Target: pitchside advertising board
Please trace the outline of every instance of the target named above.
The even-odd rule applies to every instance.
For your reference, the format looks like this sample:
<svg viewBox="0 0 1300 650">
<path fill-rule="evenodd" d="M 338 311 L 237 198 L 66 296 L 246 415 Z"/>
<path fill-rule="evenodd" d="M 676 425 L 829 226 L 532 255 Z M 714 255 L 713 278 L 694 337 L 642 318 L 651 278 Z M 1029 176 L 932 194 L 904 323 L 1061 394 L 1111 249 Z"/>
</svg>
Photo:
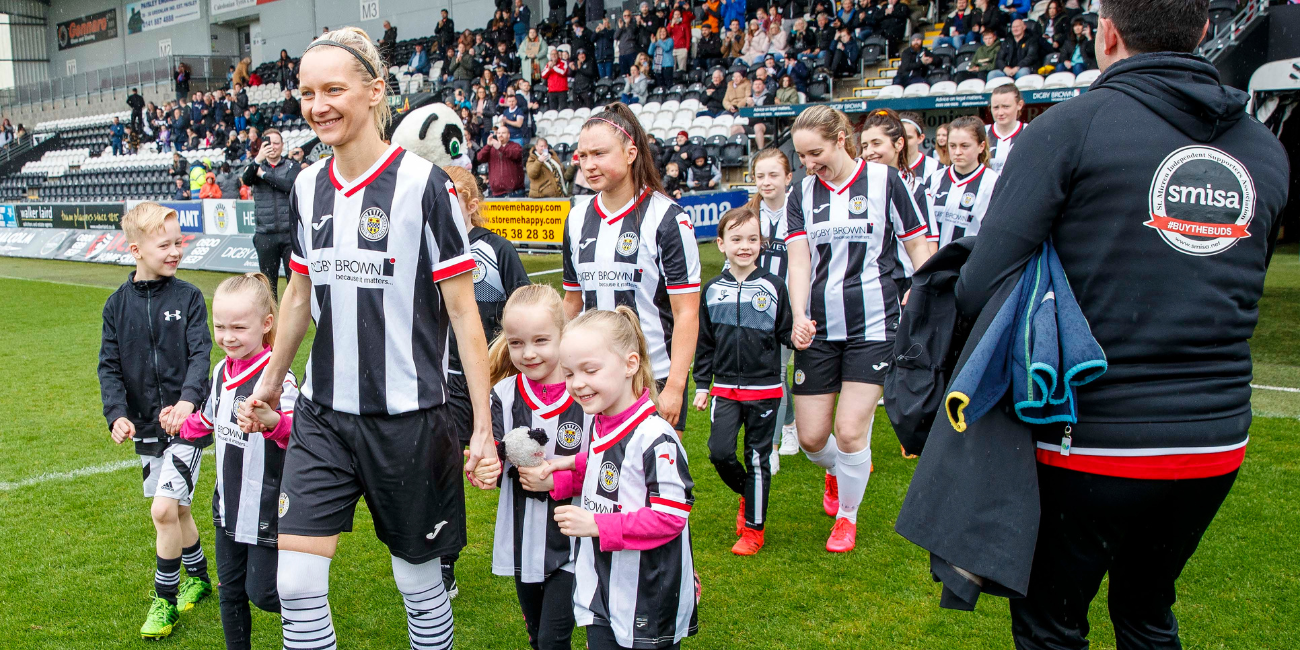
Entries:
<svg viewBox="0 0 1300 650">
<path fill-rule="evenodd" d="M 59 228 L 105 230 L 115 230 L 120 228 L 121 218 L 125 212 L 123 203 L 60 204 L 23 203 L 14 206 L 18 226 L 28 228 Z"/>
</svg>

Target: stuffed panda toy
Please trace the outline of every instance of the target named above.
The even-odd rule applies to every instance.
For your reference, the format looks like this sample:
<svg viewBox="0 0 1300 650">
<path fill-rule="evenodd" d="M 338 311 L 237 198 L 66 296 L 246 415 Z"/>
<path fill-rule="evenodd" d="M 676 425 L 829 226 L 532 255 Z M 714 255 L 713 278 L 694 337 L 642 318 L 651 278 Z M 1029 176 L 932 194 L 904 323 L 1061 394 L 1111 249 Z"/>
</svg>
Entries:
<svg viewBox="0 0 1300 650">
<path fill-rule="evenodd" d="M 544 430 L 535 428 L 531 429 L 525 426 L 520 426 L 504 434 L 500 447 L 502 454 L 512 465 L 506 474 L 512 478 L 518 478 L 518 467 L 537 467 L 545 462 L 545 447 L 549 440 Z M 545 501 L 547 492 L 532 492 L 525 490 L 527 497 Z"/>
<path fill-rule="evenodd" d="M 451 164 L 472 170 L 472 164 L 468 155 L 467 137 L 463 123 L 454 110 L 444 103 L 431 97 L 404 112 L 398 114 L 390 128 L 390 142 L 397 144 L 440 167 Z"/>
</svg>

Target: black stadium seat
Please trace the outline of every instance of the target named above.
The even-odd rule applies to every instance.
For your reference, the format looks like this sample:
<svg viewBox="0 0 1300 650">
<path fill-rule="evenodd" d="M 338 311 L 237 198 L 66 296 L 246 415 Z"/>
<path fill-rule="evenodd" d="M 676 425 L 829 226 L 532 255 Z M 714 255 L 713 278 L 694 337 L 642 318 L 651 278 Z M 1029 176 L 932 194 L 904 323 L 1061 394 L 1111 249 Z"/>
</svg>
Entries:
<svg viewBox="0 0 1300 650">
<path fill-rule="evenodd" d="M 883 37 L 874 35 L 867 38 L 863 43 L 861 49 L 861 63 L 865 66 L 874 66 L 878 64 L 881 59 L 885 57 L 887 49 L 887 43 Z"/>
</svg>

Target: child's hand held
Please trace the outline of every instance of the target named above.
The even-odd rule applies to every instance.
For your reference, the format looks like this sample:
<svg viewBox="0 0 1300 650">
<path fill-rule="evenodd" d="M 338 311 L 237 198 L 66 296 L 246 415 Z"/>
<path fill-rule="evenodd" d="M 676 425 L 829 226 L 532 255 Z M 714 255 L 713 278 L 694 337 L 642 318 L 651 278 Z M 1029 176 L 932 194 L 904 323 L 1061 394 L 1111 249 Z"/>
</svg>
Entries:
<svg viewBox="0 0 1300 650">
<path fill-rule="evenodd" d="M 598 537 L 598 529 L 595 522 L 593 513 L 579 507 L 569 505 L 556 508 L 554 518 L 558 524 L 561 532 L 567 536 L 574 537 Z"/>
</svg>

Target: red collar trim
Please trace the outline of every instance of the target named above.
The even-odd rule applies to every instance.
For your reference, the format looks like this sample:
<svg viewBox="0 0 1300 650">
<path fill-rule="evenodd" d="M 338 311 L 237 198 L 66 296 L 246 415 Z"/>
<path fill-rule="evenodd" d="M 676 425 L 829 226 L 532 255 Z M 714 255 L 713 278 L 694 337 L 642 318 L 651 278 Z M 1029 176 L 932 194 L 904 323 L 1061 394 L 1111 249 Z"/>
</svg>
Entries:
<svg viewBox="0 0 1300 650">
<path fill-rule="evenodd" d="M 247 381 L 250 377 L 259 372 L 268 364 L 271 356 L 272 350 L 268 347 L 261 354 L 251 365 L 238 375 L 232 378 L 228 374 L 229 370 L 228 361 L 223 364 L 223 388 L 228 390 L 238 387 Z"/>
<path fill-rule="evenodd" d="M 603 205 L 600 193 L 595 200 L 596 211 L 606 223 L 611 224 L 615 223 L 623 218 L 633 210 L 650 194 L 650 190 L 646 189 L 638 197 L 618 212 L 610 216 Z"/>
<path fill-rule="evenodd" d="M 549 405 L 544 404 L 533 391 L 525 376 L 521 373 L 517 375 L 517 389 L 525 404 L 540 417 L 544 419 L 550 419 L 565 411 L 573 402 L 573 398 L 566 390 L 559 400 Z"/>
<path fill-rule="evenodd" d="M 350 197 L 373 181 L 384 172 L 387 168 L 404 150 L 400 145 L 390 145 L 389 149 L 368 173 L 363 175 L 361 180 L 345 185 L 336 174 L 335 169 L 336 157 L 331 157 L 327 168 L 330 179 L 336 190 L 344 191 L 345 196 Z"/>
<path fill-rule="evenodd" d="M 833 188 L 833 187 L 818 176 L 818 181 L 822 183 L 828 190 L 835 194 L 841 194 L 847 190 L 859 177 L 865 168 L 866 161 L 860 158 L 858 161 L 858 167 L 853 176 L 846 182 L 842 188 L 838 189 Z"/>
<path fill-rule="evenodd" d="M 652 401 L 646 399 L 637 409 L 629 419 L 625 421 L 608 434 L 603 436 L 595 436 L 595 428 L 593 424 L 593 438 L 591 448 L 594 453 L 601 453 L 616 444 L 648 418 L 656 414 L 656 408 Z"/>
<path fill-rule="evenodd" d="M 996 123 L 992 125 L 990 130 L 997 139 L 1002 140 L 1006 140 L 1015 137 L 1024 127 L 1024 123 L 1017 120 L 1017 127 L 1011 134 L 1004 136 L 998 134 Z"/>
<path fill-rule="evenodd" d="M 982 163 L 972 174 L 964 179 L 959 180 L 955 175 L 955 167 L 951 166 L 948 169 L 950 179 L 954 185 L 958 187 L 963 186 L 969 183 L 980 176 L 986 168 Z"/>
<path fill-rule="evenodd" d="M 914 170 L 923 165 L 925 160 L 926 156 L 922 155 L 919 155 L 917 161 L 910 165 L 910 169 Z"/>
</svg>

